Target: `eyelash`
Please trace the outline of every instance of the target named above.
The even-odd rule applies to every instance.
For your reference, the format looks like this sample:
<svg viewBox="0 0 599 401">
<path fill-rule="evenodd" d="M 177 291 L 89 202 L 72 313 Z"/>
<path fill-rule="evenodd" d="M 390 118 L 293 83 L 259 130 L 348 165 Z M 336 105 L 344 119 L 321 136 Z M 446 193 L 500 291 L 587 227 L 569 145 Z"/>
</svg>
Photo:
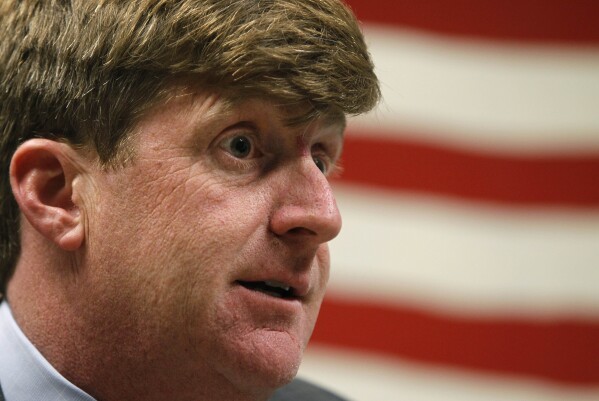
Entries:
<svg viewBox="0 0 599 401">
<path fill-rule="evenodd" d="M 339 178 L 342 174 L 344 170 L 342 164 L 341 166 L 340 161 L 337 161 L 337 162 L 329 166 L 329 168 L 325 175 L 328 179 L 334 179 Z"/>
</svg>

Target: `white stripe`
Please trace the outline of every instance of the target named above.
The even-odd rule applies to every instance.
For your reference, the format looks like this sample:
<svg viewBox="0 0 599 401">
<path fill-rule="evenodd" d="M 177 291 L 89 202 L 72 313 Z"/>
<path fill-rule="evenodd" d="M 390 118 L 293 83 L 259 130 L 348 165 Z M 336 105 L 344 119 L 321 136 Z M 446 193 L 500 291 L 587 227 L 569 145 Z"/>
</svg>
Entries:
<svg viewBox="0 0 599 401">
<path fill-rule="evenodd" d="M 599 213 L 558 210 L 509 210 L 416 195 L 366 191 L 338 184 L 335 189 L 339 207 L 343 216 L 343 228 L 340 235 L 330 243 L 332 263 L 330 291 L 357 297 L 412 303 L 461 313 L 490 314 L 551 315 L 557 313 L 599 316 Z"/>
<path fill-rule="evenodd" d="M 479 374 L 410 363 L 396 359 L 390 359 L 364 354 L 344 352 L 327 348 L 310 346 L 300 368 L 299 375 L 334 391 L 354 401 L 486 401 L 596 401 L 599 397 L 599 388 L 561 388 L 538 381 Z"/>
<path fill-rule="evenodd" d="M 365 26 L 365 35 L 375 62 L 377 73 L 382 83 L 384 102 L 376 111 L 353 122 L 350 131 L 373 130 L 384 135 L 396 135 L 416 131 L 425 135 L 422 139 L 465 146 L 510 151 L 561 151 L 586 149 L 590 146 L 599 151 L 599 49 L 533 45 L 505 45 L 446 38 L 370 24 Z"/>
</svg>

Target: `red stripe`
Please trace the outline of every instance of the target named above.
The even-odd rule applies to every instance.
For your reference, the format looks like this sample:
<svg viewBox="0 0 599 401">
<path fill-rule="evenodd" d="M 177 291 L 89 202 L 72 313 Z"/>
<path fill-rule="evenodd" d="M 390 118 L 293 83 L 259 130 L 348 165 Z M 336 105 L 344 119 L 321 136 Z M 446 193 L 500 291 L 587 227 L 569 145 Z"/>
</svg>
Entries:
<svg viewBox="0 0 599 401">
<path fill-rule="evenodd" d="M 580 208 L 599 208 L 599 153 L 580 155 L 531 156 L 523 157 L 501 154 L 482 153 L 402 140 L 385 139 L 368 136 L 355 136 L 347 135 L 342 161 L 343 171 L 340 181 L 403 191 L 412 191 L 515 206 L 560 206 Z"/>
<path fill-rule="evenodd" d="M 594 386 L 599 384 L 599 322 L 563 318 L 550 321 L 542 320 L 536 321 L 532 320 L 476 318 L 442 315 L 402 305 L 393 306 L 371 303 L 361 303 L 328 296 L 323 304 L 317 326 L 312 339 L 314 343 L 343 347 L 388 355 L 420 362 L 469 369 L 496 374 L 516 375 L 546 380 L 567 385 L 577 385 Z"/>
<path fill-rule="evenodd" d="M 436 33 L 497 40 L 576 43 L 583 44 L 599 44 L 599 3 L 595 0 L 529 0 L 507 1 L 482 0 L 346 0 L 360 20 L 400 25 L 431 31 Z"/>
</svg>

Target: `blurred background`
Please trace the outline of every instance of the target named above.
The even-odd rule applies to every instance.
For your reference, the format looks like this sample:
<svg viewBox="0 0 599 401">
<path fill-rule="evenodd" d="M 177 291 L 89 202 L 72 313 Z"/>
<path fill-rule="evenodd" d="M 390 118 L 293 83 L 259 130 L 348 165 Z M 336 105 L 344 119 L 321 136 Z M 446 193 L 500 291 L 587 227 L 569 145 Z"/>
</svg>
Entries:
<svg viewBox="0 0 599 401">
<path fill-rule="evenodd" d="M 323 384 L 356 401 L 539 400 L 599 400 L 599 2 L 590 0 L 348 0 L 361 21 L 382 85 L 384 101 L 373 113 L 350 122 L 343 159 L 344 173 L 334 184 L 344 221 L 343 233 L 331 243 L 332 273 L 329 292 L 299 375 Z"/>
</svg>

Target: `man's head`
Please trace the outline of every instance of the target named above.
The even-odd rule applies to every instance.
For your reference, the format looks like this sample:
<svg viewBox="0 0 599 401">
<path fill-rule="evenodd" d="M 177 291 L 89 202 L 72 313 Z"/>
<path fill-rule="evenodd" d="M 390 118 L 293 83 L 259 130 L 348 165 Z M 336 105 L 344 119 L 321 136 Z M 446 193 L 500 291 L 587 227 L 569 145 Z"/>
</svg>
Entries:
<svg viewBox="0 0 599 401">
<path fill-rule="evenodd" d="M 281 385 L 293 376 L 315 320 L 329 274 L 327 243 L 340 230 L 340 218 L 326 178 L 341 152 L 344 115 L 361 113 L 373 107 L 379 96 L 377 81 L 356 21 L 346 7 L 334 0 L 172 0 L 29 1 L 4 0 L 0 6 L 0 136 L 2 178 L 0 183 L 1 289 L 17 267 L 7 292 L 18 320 L 52 361 L 75 382 L 110 399 L 111 394 L 95 387 L 103 366 L 121 367 L 133 377 L 101 377 L 104 382 L 134 381 L 140 374 L 167 389 L 173 379 L 162 369 L 178 374 L 180 394 L 197 395 L 197 382 L 229 384 L 248 394 Z M 69 333 L 60 333 L 53 321 L 41 323 L 25 313 L 35 305 L 39 315 L 61 309 Z M 58 344 L 76 338 L 80 347 L 65 352 Z"/>
</svg>

